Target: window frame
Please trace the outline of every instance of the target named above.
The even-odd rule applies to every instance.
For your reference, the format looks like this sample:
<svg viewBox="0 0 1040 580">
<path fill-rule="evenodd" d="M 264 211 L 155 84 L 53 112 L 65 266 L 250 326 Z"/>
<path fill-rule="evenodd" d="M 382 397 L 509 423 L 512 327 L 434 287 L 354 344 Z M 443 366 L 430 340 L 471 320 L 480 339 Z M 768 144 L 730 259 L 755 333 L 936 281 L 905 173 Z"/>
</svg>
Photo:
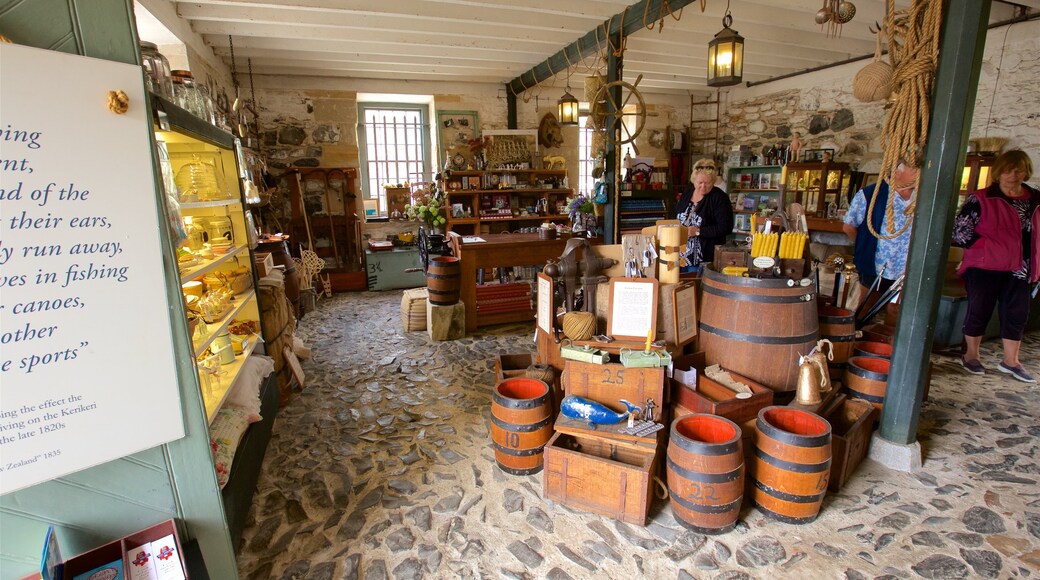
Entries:
<svg viewBox="0 0 1040 580">
<path fill-rule="evenodd" d="M 358 120 L 357 125 L 357 137 L 361 182 L 361 194 L 365 201 L 376 200 L 376 214 L 366 218 L 389 218 L 386 192 L 381 183 L 376 185 L 376 191 L 372 191 L 372 178 L 369 173 L 370 154 L 369 153 L 367 111 L 372 110 L 387 110 L 414 113 L 418 111 L 422 142 L 417 146 L 421 156 L 422 175 L 418 176 L 410 175 L 406 181 L 411 184 L 429 181 L 433 179 L 432 145 L 430 120 L 431 116 L 429 104 L 382 101 L 366 101 L 357 103 Z M 375 180 L 391 183 L 390 179 L 381 179 L 376 176 Z"/>
</svg>

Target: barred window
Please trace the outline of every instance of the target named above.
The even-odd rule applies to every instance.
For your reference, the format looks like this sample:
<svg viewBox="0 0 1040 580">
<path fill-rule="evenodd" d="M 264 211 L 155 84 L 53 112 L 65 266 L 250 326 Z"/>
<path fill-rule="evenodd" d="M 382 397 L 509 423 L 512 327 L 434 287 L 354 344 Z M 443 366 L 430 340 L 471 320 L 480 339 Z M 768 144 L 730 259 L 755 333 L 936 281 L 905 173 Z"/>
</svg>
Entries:
<svg viewBox="0 0 1040 580">
<path fill-rule="evenodd" d="M 359 124 L 358 129 L 363 195 L 366 200 L 376 200 L 377 216 L 387 216 L 387 202 L 384 186 L 411 184 L 431 180 L 432 176 L 429 155 L 430 143 L 427 107 L 423 105 L 387 103 L 360 103 L 359 108 Z"/>
</svg>

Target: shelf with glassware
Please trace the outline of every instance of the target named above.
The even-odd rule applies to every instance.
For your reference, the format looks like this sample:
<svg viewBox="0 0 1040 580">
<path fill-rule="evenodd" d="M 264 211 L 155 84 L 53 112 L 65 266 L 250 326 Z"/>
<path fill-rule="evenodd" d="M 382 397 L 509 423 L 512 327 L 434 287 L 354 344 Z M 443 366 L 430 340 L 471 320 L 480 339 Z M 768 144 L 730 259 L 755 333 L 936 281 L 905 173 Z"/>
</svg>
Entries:
<svg viewBox="0 0 1040 580">
<path fill-rule="evenodd" d="M 564 186 L 567 176 L 566 170 L 477 170 L 453 171 L 443 179 L 443 186 L 446 196 L 447 230 L 468 234 L 480 234 L 482 226 L 488 226 L 488 233 L 494 233 L 522 227 L 534 227 L 545 221 L 568 223 L 567 200 L 573 196 L 573 190 Z"/>
<path fill-rule="evenodd" d="M 205 405 L 208 420 L 212 421 L 227 397 L 231 385 L 240 372 L 245 360 L 261 341 L 259 306 L 255 290 L 257 282 L 252 248 L 255 244 L 255 233 L 240 184 L 233 136 L 211 126 L 207 128 L 168 102 L 162 102 L 162 111 L 175 121 L 156 133 L 166 184 L 178 192 L 180 217 L 187 235 L 177 253 L 178 270 L 189 317 L 188 322 L 200 377 L 200 393 Z"/>
<path fill-rule="evenodd" d="M 783 169 L 782 182 L 786 184 L 784 196 L 784 207 L 788 207 L 791 203 L 798 203 L 802 205 L 807 217 L 835 219 L 842 201 L 841 196 L 847 193 L 850 185 L 851 175 L 849 164 L 837 162 L 815 162 L 811 163 L 788 163 Z"/>
</svg>

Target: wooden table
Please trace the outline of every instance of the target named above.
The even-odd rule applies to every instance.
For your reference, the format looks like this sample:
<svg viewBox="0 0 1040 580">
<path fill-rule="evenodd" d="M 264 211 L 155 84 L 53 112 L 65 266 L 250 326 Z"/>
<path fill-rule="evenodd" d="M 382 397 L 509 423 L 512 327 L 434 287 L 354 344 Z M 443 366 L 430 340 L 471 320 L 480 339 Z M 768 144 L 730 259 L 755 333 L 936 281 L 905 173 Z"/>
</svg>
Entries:
<svg viewBox="0 0 1040 580">
<path fill-rule="evenodd" d="M 534 310 L 520 310 L 513 312 L 490 314 L 478 316 L 476 306 L 477 271 L 483 268 L 489 277 L 491 268 L 514 266 L 533 266 L 544 265 L 548 259 L 560 257 L 569 238 L 565 239 L 544 240 L 539 238 L 539 234 L 481 234 L 479 237 L 487 241 L 465 243 L 462 236 L 451 232 L 450 241 L 456 254 L 460 259 L 461 278 L 460 283 L 460 300 L 466 305 L 466 333 L 475 331 L 478 326 L 482 326 L 534 319 Z"/>
</svg>

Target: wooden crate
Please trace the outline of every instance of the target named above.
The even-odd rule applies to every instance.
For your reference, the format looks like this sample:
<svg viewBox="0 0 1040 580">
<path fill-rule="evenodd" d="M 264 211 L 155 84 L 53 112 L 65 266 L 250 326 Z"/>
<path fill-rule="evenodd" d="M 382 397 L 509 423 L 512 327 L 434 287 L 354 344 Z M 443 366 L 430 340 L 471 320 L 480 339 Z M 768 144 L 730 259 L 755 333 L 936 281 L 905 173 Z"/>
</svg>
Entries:
<svg viewBox="0 0 1040 580">
<path fill-rule="evenodd" d="M 653 497 L 652 488 L 652 477 L 656 473 L 659 454 L 656 446 L 628 443 L 622 440 L 593 436 L 584 436 L 558 432 L 550 440 L 544 450 L 544 498 L 577 509 L 610 517 L 627 523 L 644 526 Z"/>
<path fill-rule="evenodd" d="M 832 461 L 828 489 L 833 492 L 838 492 L 848 479 L 865 456 L 869 448 L 872 432 L 872 416 L 875 408 L 867 401 L 847 398 L 843 395 L 839 395 L 829 409 L 823 416 L 832 426 Z"/>
<path fill-rule="evenodd" d="M 495 363 L 496 383 L 499 383 L 508 378 L 520 377 L 524 376 L 526 370 L 530 365 L 534 364 L 534 355 L 530 353 L 521 353 L 517 354 L 500 354 L 496 356 Z"/>
<path fill-rule="evenodd" d="M 722 416 L 736 423 L 740 423 L 756 417 L 759 410 L 773 404 L 774 392 L 767 387 L 735 373 L 728 372 L 733 379 L 748 385 L 754 394 L 748 399 L 737 399 L 736 393 L 702 374 L 697 377 L 696 391 L 688 385 L 673 381 L 673 399 L 676 403 L 696 413 L 707 413 Z"/>
<path fill-rule="evenodd" d="M 648 399 L 653 399 L 659 412 L 668 401 L 666 388 L 664 388 L 665 368 L 627 368 L 618 363 L 598 364 L 567 360 L 561 382 L 565 394 L 578 396 L 598 402 L 618 412 L 623 412 L 627 408 L 618 400 L 623 399 L 642 407 Z"/>
</svg>

